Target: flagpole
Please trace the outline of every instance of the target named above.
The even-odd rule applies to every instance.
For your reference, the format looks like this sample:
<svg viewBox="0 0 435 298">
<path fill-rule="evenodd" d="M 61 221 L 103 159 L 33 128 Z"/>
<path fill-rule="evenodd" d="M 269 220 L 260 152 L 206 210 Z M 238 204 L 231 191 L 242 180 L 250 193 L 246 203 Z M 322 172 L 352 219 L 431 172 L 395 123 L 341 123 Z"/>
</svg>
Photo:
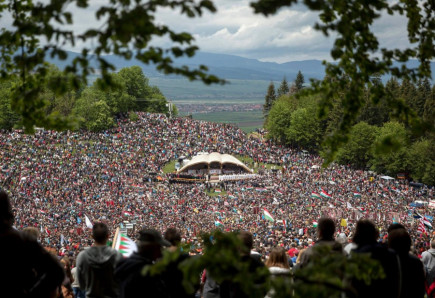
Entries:
<svg viewBox="0 0 435 298">
<path fill-rule="evenodd" d="M 116 244 L 119 231 L 119 227 L 117 227 L 114 238 L 113 239 L 112 244 L 112 248 L 116 249 L 115 248 Z"/>
</svg>

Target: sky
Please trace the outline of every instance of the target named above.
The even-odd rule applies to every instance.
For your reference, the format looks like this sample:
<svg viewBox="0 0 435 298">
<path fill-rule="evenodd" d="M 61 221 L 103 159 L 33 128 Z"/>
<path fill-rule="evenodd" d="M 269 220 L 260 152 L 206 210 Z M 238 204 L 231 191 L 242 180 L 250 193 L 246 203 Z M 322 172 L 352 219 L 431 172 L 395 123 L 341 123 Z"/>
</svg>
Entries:
<svg viewBox="0 0 435 298">
<path fill-rule="evenodd" d="M 201 18 L 188 18 L 183 16 L 177 11 L 166 9 L 160 9 L 156 16 L 156 23 L 164 24 L 180 32 L 185 31 L 189 32 L 195 37 L 195 44 L 199 46 L 201 51 L 214 53 L 229 54 L 264 61 L 282 63 L 286 62 L 316 59 L 332 61 L 329 54 L 333 44 L 333 36 L 328 38 L 312 28 L 318 19 L 318 14 L 310 11 L 303 5 L 297 5 L 282 9 L 272 16 L 266 17 L 255 14 L 249 4 L 255 0 L 213 0 L 217 9 L 216 13 L 205 13 Z M 373 26 L 382 47 L 407 48 L 406 22 L 403 17 L 392 17 L 387 15 L 380 18 Z M 91 0 L 90 7 L 85 10 L 79 9 L 74 6 L 68 7 L 73 13 L 75 33 L 82 32 L 89 27 L 98 28 L 102 23 L 94 20 L 95 11 L 103 3 L 107 3 L 108 0 Z M 7 28 L 11 20 L 7 15 L 3 15 L 0 20 L 0 25 Z M 153 43 L 164 47 L 169 45 L 167 39 L 153 40 Z M 79 51 L 82 44 L 78 41 L 75 47 L 67 46 L 67 50 Z"/>
</svg>

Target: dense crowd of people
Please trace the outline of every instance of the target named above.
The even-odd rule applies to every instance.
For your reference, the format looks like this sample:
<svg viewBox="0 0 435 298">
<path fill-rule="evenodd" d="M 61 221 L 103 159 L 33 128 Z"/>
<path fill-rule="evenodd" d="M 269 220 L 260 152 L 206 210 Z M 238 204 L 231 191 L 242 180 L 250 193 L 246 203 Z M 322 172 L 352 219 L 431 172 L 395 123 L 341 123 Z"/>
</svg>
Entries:
<svg viewBox="0 0 435 298">
<path fill-rule="evenodd" d="M 320 217 L 331 217 L 338 228 L 335 237 L 344 244 L 353 237 L 356 222 L 361 219 L 370 219 L 379 230 L 379 239 L 387 239 L 389 224 L 401 222 L 413 238 L 412 248 L 418 257 L 429 248 L 433 230 L 428 229 L 425 233 L 418 233 L 418 222 L 414 217 L 417 213 L 431 220 L 433 211 L 428 204 L 415 205 L 415 201 L 428 202 L 433 199 L 434 189 L 426 186 L 412 187 L 404 180 L 390 179 L 369 171 L 356 170 L 346 166 L 334 164 L 325 169 L 321 168 L 322 159 L 318 156 L 275 144 L 265 138 L 265 132 L 260 130 L 250 137 L 234 126 L 182 118 L 169 119 L 165 115 L 141 113 L 137 122 L 121 120 L 115 129 L 99 133 L 81 132 L 59 132 L 40 130 L 33 135 L 27 135 L 18 130 L 0 133 L 0 187 L 10 193 L 15 215 L 15 227 L 20 230 L 30 226 L 39 229 L 41 243 L 59 256 L 65 255 L 75 259 L 79 252 L 92 244 L 91 229 L 86 227 L 86 217 L 92 222 L 104 222 L 113 230 L 128 223 L 133 223 L 135 228 L 127 230 L 134 240 L 141 227 L 152 227 L 161 232 L 173 227 L 180 231 L 184 242 L 189 243 L 193 254 L 201 250 L 198 236 L 200 232 L 213 230 L 218 226 L 225 231 L 249 231 L 253 236 L 253 248 L 266 259 L 273 248 L 279 246 L 286 250 L 303 250 L 317 241 L 316 226 Z M 259 166 L 261 175 L 252 175 L 251 179 L 223 179 L 216 188 L 222 189 L 222 194 L 210 196 L 208 191 L 211 186 L 204 183 L 171 183 L 162 170 L 165 164 L 182 156 L 191 157 L 200 152 L 217 152 L 250 157 L 249 167 Z M 274 164 L 274 170 L 269 169 L 265 164 Z M 157 175 L 160 179 L 148 179 Z"/>
</svg>

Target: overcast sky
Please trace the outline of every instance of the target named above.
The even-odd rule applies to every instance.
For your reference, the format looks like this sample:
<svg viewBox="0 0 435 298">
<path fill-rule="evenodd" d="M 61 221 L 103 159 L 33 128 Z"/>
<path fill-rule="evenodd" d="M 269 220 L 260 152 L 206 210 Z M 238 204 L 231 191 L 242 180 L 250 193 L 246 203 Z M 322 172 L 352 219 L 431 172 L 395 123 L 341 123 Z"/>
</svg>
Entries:
<svg viewBox="0 0 435 298">
<path fill-rule="evenodd" d="M 159 10 L 157 17 L 157 22 L 167 25 L 179 32 L 186 31 L 192 33 L 195 38 L 195 43 L 199 46 L 201 51 L 216 53 L 231 54 L 263 61 L 269 61 L 281 63 L 291 61 L 296 61 L 314 59 L 321 59 L 331 60 L 329 53 L 333 42 L 333 38 L 327 38 L 312 28 L 318 18 L 317 13 L 310 12 L 302 5 L 293 6 L 289 8 L 282 9 L 276 14 L 267 18 L 260 15 L 255 15 L 249 4 L 252 0 L 215 0 L 214 2 L 218 10 L 215 14 L 207 13 L 200 18 L 191 19 L 181 16 L 179 12 L 168 10 Z M 375 31 L 382 46 L 387 47 L 402 48 L 407 46 L 406 21 L 400 17 L 384 16 L 373 25 Z M 95 11 L 102 3 L 107 3 L 107 0 L 89 0 L 91 6 L 85 10 L 79 10 L 74 7 L 70 7 L 74 17 L 74 26 L 77 33 L 91 26 L 95 28 L 100 25 L 93 20 Z M 4 14 L 0 20 L 1 27 L 8 27 L 9 18 Z M 167 40 L 154 41 L 163 47 Z M 77 42 L 76 48 L 67 48 L 78 51 L 81 42 Z"/>
</svg>

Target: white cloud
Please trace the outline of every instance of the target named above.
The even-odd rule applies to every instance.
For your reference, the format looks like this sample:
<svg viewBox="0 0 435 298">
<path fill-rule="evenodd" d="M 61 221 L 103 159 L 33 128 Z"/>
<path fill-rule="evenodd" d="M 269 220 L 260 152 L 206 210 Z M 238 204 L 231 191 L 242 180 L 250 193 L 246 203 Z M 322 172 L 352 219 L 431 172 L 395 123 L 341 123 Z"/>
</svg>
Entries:
<svg viewBox="0 0 435 298">
<path fill-rule="evenodd" d="M 296 5 L 289 8 L 283 8 L 274 15 L 269 17 L 254 14 L 249 4 L 252 0 L 215 0 L 214 2 L 218 10 L 215 14 L 205 12 L 201 18 L 190 18 L 181 15 L 179 11 L 173 11 L 169 9 L 159 9 L 155 19 L 158 23 L 167 25 L 178 32 L 186 31 L 191 33 L 195 38 L 195 43 L 199 46 L 201 51 L 231 54 L 267 61 L 284 62 L 297 60 L 316 59 L 330 59 L 329 53 L 333 42 L 333 38 L 327 38 L 321 33 L 313 29 L 313 25 L 318 21 L 318 14 L 307 10 L 303 5 Z M 403 17 L 393 17 L 384 14 L 373 26 L 381 46 L 391 48 L 403 48 L 408 46 L 406 24 Z M 73 12 L 74 20 L 73 31 L 80 34 L 90 27 L 97 28 L 102 25 L 102 21 L 96 21 L 94 16 L 97 9 L 110 0 L 92 0 L 88 9 L 80 9 L 73 5 L 67 8 Z M 167 38 L 154 39 L 152 43 L 166 47 L 172 46 Z M 0 25 L 4 28 L 10 27 L 11 20 L 5 15 L 0 20 Z M 79 50 L 83 45 L 79 40 L 75 47 L 67 47 L 71 50 Z M 90 41 L 85 45 L 92 46 L 97 41 Z"/>
</svg>

